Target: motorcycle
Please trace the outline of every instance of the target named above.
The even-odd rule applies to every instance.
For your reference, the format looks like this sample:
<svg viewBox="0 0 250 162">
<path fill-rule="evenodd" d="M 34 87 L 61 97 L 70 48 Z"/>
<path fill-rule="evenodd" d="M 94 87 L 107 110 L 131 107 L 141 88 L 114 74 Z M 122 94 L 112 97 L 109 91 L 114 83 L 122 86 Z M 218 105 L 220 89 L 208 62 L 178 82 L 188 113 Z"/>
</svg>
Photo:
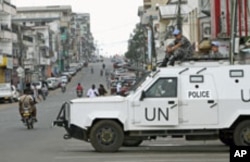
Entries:
<svg viewBox="0 0 250 162">
<path fill-rule="evenodd" d="M 22 113 L 23 118 L 23 122 L 24 124 L 27 128 L 28 129 L 33 129 L 34 128 L 33 124 L 34 126 L 34 120 L 32 116 L 32 112 L 30 108 L 28 107 L 24 107 L 23 114 Z"/>
<path fill-rule="evenodd" d="M 83 91 L 81 90 L 77 90 L 77 97 L 82 97 L 83 95 Z"/>
<path fill-rule="evenodd" d="M 66 90 L 66 86 L 61 86 L 61 90 L 63 94 Z"/>
<path fill-rule="evenodd" d="M 66 85 L 63 81 L 63 83 L 61 83 L 61 90 L 63 94 L 66 90 Z"/>
<path fill-rule="evenodd" d="M 41 90 L 41 93 L 43 100 L 46 100 L 46 98 L 48 94 L 48 89 L 45 87 L 44 86 Z"/>
</svg>

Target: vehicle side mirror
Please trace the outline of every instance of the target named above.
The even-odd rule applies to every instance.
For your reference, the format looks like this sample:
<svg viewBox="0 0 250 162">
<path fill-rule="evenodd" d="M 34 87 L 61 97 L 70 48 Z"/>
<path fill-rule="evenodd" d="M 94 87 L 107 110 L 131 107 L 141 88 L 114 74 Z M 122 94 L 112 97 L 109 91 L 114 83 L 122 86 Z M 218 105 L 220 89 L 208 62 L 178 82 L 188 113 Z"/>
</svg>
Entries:
<svg viewBox="0 0 250 162">
<path fill-rule="evenodd" d="M 143 100 L 145 97 L 145 91 L 142 91 L 140 99 L 140 101 L 144 101 Z"/>
</svg>

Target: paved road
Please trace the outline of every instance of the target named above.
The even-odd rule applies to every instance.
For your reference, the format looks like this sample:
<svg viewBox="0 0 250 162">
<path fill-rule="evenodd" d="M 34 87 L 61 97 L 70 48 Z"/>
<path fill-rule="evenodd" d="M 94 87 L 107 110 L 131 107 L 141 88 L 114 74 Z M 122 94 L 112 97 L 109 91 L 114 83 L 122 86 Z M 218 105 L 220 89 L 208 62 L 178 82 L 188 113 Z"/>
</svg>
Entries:
<svg viewBox="0 0 250 162">
<path fill-rule="evenodd" d="M 37 105 L 38 109 L 38 118 L 39 122 L 35 125 L 35 130 L 28 130 L 22 125 L 17 109 L 17 103 L 9 104 L 0 104 L 0 162 L 90 162 L 157 162 L 223 162 L 229 162 L 229 148 L 224 146 L 219 141 L 206 142 L 208 141 L 194 142 L 188 142 L 181 139 L 161 139 L 154 141 L 144 141 L 140 147 L 125 147 L 116 153 L 96 153 L 90 144 L 82 141 L 72 139 L 67 141 L 62 138 L 65 132 L 62 128 L 52 128 L 51 123 L 55 118 L 60 108 L 61 104 L 65 101 L 76 97 L 75 88 L 78 82 L 82 83 L 86 91 L 93 84 L 99 85 L 101 83 L 105 83 L 105 77 L 100 77 L 100 73 L 101 63 L 95 63 L 90 65 L 94 67 L 96 73 L 92 74 L 90 72 L 90 68 L 85 68 L 77 74 L 67 86 L 67 90 L 65 94 L 61 93 L 60 89 L 50 92 L 49 96 L 46 101 L 41 102 Z"/>
</svg>

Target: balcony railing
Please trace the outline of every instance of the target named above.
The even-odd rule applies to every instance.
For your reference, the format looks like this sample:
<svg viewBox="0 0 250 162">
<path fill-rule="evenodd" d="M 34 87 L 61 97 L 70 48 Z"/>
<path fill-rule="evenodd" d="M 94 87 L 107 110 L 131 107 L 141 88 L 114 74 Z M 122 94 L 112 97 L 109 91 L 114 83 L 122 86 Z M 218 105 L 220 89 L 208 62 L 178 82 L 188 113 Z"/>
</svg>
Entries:
<svg viewBox="0 0 250 162">
<path fill-rule="evenodd" d="M 6 31 L 0 30 L 0 41 L 12 41 L 13 37 L 13 36 L 12 32 L 8 31 Z"/>
<path fill-rule="evenodd" d="M 16 6 L 15 6 L 8 2 L 4 0 L 0 0 L 0 13 L 4 13 L 14 15 L 16 14 Z"/>
</svg>

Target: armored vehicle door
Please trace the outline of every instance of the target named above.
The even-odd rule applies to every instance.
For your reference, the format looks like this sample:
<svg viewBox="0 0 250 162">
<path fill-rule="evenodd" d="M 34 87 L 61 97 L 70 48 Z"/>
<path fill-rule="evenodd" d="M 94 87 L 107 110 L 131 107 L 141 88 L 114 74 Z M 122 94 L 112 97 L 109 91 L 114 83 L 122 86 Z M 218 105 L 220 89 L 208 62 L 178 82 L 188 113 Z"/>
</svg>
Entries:
<svg viewBox="0 0 250 162">
<path fill-rule="evenodd" d="M 180 107 L 180 122 L 185 125 L 206 125 L 217 124 L 218 120 L 218 106 L 217 91 L 213 76 L 214 75 L 187 75 L 183 74 L 180 78 L 180 100 L 181 98 Z"/>
<path fill-rule="evenodd" d="M 141 101 L 134 101 L 133 108 L 134 113 L 132 114 L 134 115 L 133 120 L 133 124 L 139 126 L 170 126 L 177 125 L 178 123 L 178 110 L 177 87 L 177 78 L 175 77 L 170 77 L 172 78 L 165 77 L 167 78 L 159 78 L 150 86 L 146 89 L 144 91 L 142 94 Z"/>
</svg>

